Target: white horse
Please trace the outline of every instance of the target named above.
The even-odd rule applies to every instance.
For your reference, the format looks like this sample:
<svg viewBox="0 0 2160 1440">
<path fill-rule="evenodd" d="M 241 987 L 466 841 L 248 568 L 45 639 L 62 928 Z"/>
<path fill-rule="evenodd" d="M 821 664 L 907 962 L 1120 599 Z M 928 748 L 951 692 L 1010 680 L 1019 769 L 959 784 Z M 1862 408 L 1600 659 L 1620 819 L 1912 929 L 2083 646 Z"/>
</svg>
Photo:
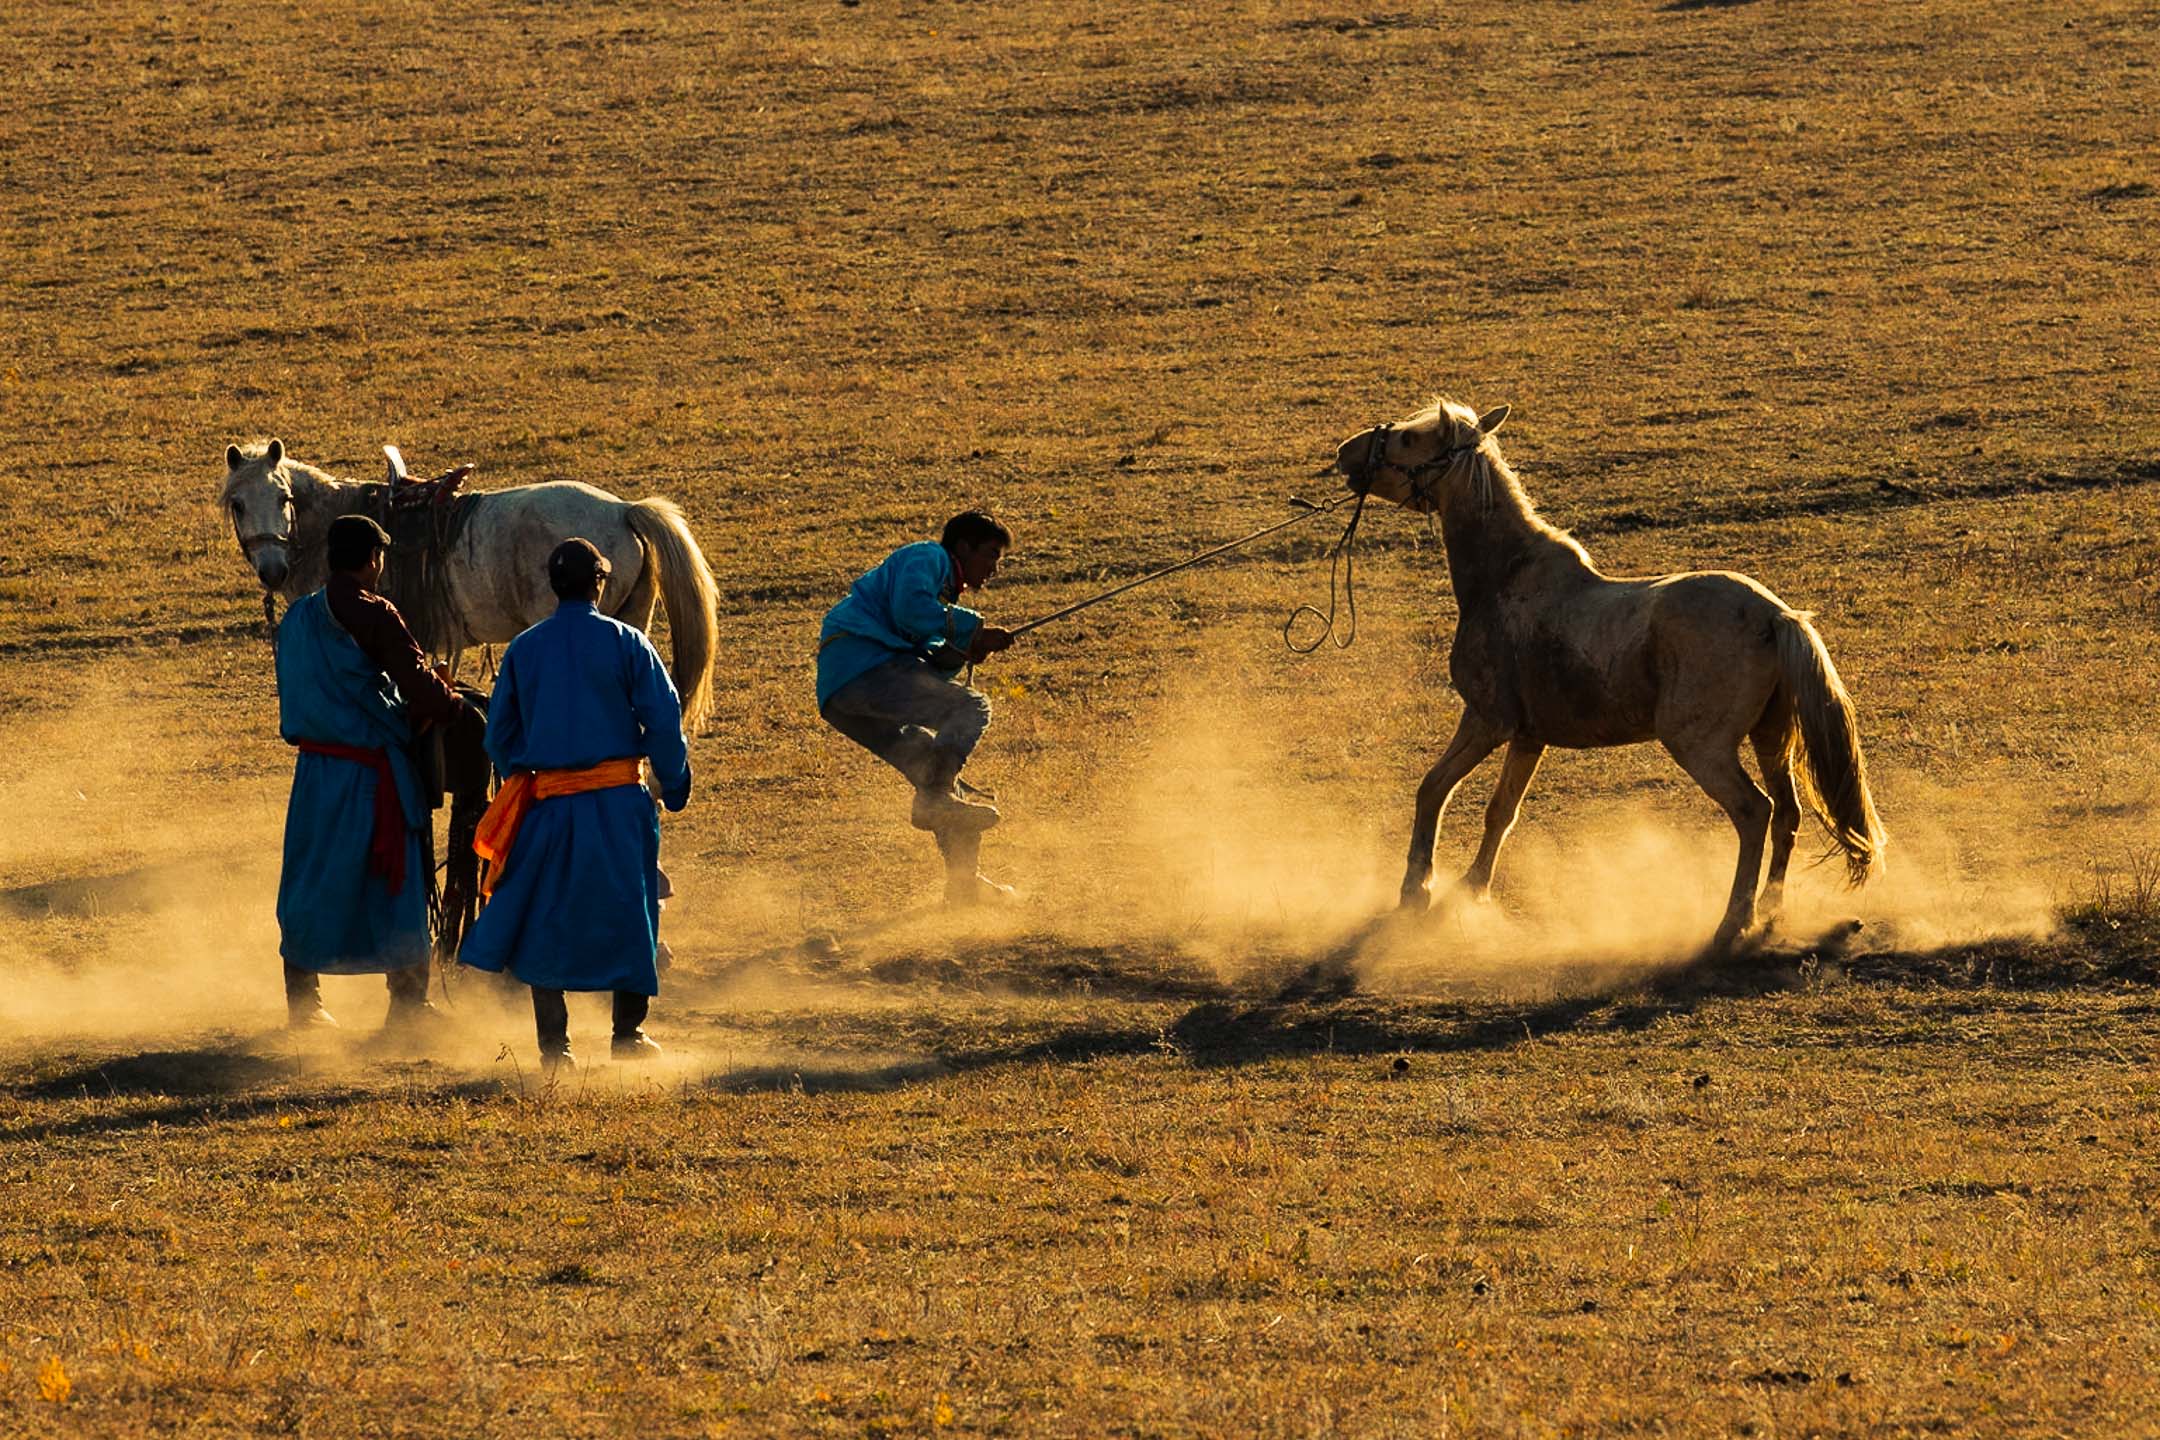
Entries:
<svg viewBox="0 0 2160 1440">
<path fill-rule="evenodd" d="M 614 571 L 603 602 L 617 619 L 649 629 L 656 599 L 665 604 L 673 642 L 673 677 L 682 697 L 685 730 L 694 733 L 710 713 L 717 624 L 715 579 L 678 506 L 660 497 L 628 502 L 588 484 L 561 481 L 460 495 L 440 507 L 393 508 L 388 483 L 342 480 L 288 456 L 278 439 L 264 446 L 228 446 L 220 504 L 264 590 L 292 602 L 320 586 L 327 577 L 324 540 L 330 521 L 344 514 L 368 513 L 394 535 L 384 584 L 426 650 L 453 660 L 467 646 L 505 642 L 554 611 L 557 601 L 546 580 L 546 558 L 563 539 L 582 535 L 606 554 Z"/>
<path fill-rule="evenodd" d="M 1728 815 L 1740 840 L 1735 878 L 1711 948 L 1727 951 L 1758 922 L 1775 922 L 1803 804 L 1822 821 L 1854 884 L 1863 883 L 1880 861 L 1886 838 L 1870 792 L 1853 703 L 1807 613 L 1792 610 L 1756 580 L 1733 572 L 1695 572 L 1645 578 L 1606 577 L 1574 539 L 1539 517 L 1494 438 L 1510 407 L 1482 414 L 1443 398 L 1404 421 L 1370 427 L 1342 443 L 1336 460 L 1352 490 L 1438 517 L 1459 614 L 1449 670 L 1464 707 L 1454 735 L 1419 787 L 1400 903 L 1415 911 L 1428 905 L 1436 834 L 1446 803 L 1461 781 L 1497 748 L 1507 750 L 1477 855 L 1461 883 L 1472 898 L 1486 895 L 1498 855 L 1546 748 L 1601 748 L 1657 740 Z M 1743 743 L 1752 746 L 1764 784 L 1749 777 L 1738 756 Z M 1766 835 L 1770 849 L 1767 882 L 1762 874 Z"/>
</svg>

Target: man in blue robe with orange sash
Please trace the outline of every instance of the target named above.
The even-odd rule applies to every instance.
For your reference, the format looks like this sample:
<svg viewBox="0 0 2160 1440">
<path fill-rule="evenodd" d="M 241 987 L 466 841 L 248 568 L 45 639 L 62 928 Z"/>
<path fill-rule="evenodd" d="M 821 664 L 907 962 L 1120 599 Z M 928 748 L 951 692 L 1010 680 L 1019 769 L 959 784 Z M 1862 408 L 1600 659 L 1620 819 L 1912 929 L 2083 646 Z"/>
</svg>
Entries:
<svg viewBox="0 0 2160 1440">
<path fill-rule="evenodd" d="M 388 1027 L 399 1029 L 429 1017 L 428 877 L 424 829 L 430 819 L 408 750 L 416 731 L 456 715 L 465 704 L 430 667 L 393 604 L 377 593 L 390 537 L 366 516 L 348 515 L 331 522 L 326 539 L 329 576 L 325 586 L 292 605 L 278 627 L 276 653 L 281 735 L 299 750 L 288 808 L 277 907 L 290 1022 L 297 1028 L 336 1025 L 320 1001 L 319 974 L 385 973 L 391 998 Z"/>
<path fill-rule="evenodd" d="M 486 745 L 503 785 L 479 828 L 474 848 L 491 863 L 483 888 L 490 896 L 460 949 L 464 964 L 509 973 L 532 988 L 539 1047 L 545 1068 L 572 1065 L 565 991 L 613 991 L 613 1058 L 643 1060 L 660 1049 L 641 1029 L 658 984 L 656 945 L 662 883 L 658 867 L 659 826 L 653 798 L 641 781 L 640 760 L 649 761 L 667 810 L 681 811 L 692 783 L 678 693 L 645 633 L 600 613 L 596 606 L 611 566 L 589 541 L 571 538 L 558 546 L 549 559 L 549 581 L 560 602 L 554 614 L 518 635 L 506 648 L 490 703 Z"/>
</svg>

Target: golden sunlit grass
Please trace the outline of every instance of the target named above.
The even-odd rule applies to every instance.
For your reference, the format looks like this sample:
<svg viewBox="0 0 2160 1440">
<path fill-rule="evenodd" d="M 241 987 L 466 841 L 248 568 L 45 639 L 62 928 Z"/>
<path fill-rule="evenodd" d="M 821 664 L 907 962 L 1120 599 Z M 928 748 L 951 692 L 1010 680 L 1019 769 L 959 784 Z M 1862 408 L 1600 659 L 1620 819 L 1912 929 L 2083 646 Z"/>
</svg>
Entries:
<svg viewBox="0 0 2160 1440">
<path fill-rule="evenodd" d="M 0 1136 L 0 1431 L 43 1434 L 2136 1434 L 2158 1425 L 2152 860 L 2160 369 L 2151 364 L 2156 34 L 2150 5 L 1479 4 L 1451 9 L 822 5 L 29 4 L 0 26 L 0 278 L 10 335 L 0 373 Z M 211 501 L 228 441 L 266 434 L 341 474 L 373 475 L 384 440 L 425 468 L 474 458 L 484 484 L 572 477 L 682 501 L 722 581 L 723 687 L 692 810 L 667 826 L 677 967 L 654 1015 L 665 1067 L 538 1084 L 527 1012 L 468 979 L 443 1044 L 417 1058 L 370 1046 L 379 987 L 330 987 L 353 1032 L 312 1050 L 278 1036 L 272 878 L 285 776 L 252 583 Z M 1394 892 L 1413 783 L 1452 724 L 1443 557 L 1410 516 L 1368 517 L 1355 648 L 1293 658 L 1277 629 L 1323 582 L 1324 522 L 1039 633 L 982 676 L 1000 710 L 978 765 L 1007 801 L 986 860 L 1028 893 L 1018 916 L 955 924 L 925 911 L 932 862 L 885 776 L 816 723 L 808 678 L 816 617 L 854 573 L 966 503 L 994 504 L 1022 540 L 987 604 L 1021 619 L 1275 518 L 1347 433 L 1446 391 L 1516 408 L 1503 439 L 1538 504 L 1614 573 L 1740 567 L 1816 617 L 1855 696 L 1894 847 L 1883 885 L 1854 898 L 1807 871 L 1793 898 L 1802 939 L 1858 915 L 1852 947 L 1793 944 L 1757 975 L 1657 980 L 1713 923 L 1730 831 L 1659 753 L 1551 756 L 1500 874 L 1499 908 L 1368 941 L 1364 994 L 1283 1002 L 1279 982 L 1334 951 Z M 1467 858 L 1482 777 L 1442 832 L 1442 868 Z"/>
</svg>

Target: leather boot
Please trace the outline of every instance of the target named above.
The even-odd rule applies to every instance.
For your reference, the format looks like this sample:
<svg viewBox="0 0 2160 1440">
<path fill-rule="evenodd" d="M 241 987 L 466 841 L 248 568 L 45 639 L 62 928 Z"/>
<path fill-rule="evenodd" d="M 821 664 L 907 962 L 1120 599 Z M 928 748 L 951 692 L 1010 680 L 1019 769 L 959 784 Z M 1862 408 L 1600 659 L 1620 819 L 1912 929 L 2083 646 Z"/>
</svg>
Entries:
<svg viewBox="0 0 2160 1440">
<path fill-rule="evenodd" d="M 419 1039 L 441 1025 L 445 1017 L 428 999 L 430 969 L 428 963 L 424 961 L 407 969 L 390 972 L 385 976 L 390 1002 L 385 1022 L 385 1032 L 400 1039 Z"/>
<path fill-rule="evenodd" d="M 946 902 L 949 907 L 959 909 L 998 905 L 1016 900 L 1015 887 L 997 882 L 978 872 L 971 876 L 950 873 L 947 878 Z"/>
<path fill-rule="evenodd" d="M 562 990 L 532 986 L 531 993 L 535 1015 L 538 1046 L 543 1074 L 551 1074 L 559 1070 L 576 1070 L 577 1062 L 572 1054 L 567 1030 L 568 1016 L 566 1000 Z"/>
<path fill-rule="evenodd" d="M 954 908 L 970 908 L 980 905 L 1010 900 L 1014 894 L 1012 887 L 1000 884 L 980 874 L 978 867 L 981 842 L 980 832 L 947 832 L 938 833 L 938 845 L 946 867 L 946 904 Z"/>
<path fill-rule="evenodd" d="M 295 1030 L 337 1029 L 339 1024 L 321 1003 L 319 977 L 315 971 L 289 965 L 283 968 L 288 1010 L 288 1027 Z"/>
<path fill-rule="evenodd" d="M 982 793 L 969 786 L 964 793 L 955 784 L 964 758 L 950 751 L 935 751 L 916 792 L 911 810 L 911 822 L 915 828 L 938 834 L 949 831 L 977 834 L 995 825 L 1000 818 L 998 810 L 981 797 Z"/>
<path fill-rule="evenodd" d="M 632 992 L 616 991 L 613 1000 L 613 1030 L 611 1042 L 611 1058 L 617 1061 L 640 1061 L 654 1058 L 661 1053 L 661 1047 L 642 1031 L 641 1027 L 649 1009 L 649 997 Z"/>
</svg>

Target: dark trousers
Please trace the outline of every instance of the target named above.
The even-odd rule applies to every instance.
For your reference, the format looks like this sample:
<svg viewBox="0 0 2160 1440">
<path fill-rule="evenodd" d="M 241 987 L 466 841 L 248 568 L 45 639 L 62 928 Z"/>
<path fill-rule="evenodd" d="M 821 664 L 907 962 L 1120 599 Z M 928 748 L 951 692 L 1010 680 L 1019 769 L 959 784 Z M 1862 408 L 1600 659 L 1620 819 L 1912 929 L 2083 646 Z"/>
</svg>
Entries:
<svg viewBox="0 0 2160 1440">
<path fill-rule="evenodd" d="M 544 1053 L 565 1053 L 569 1050 L 567 1005 L 564 990 L 531 987 L 540 1050 Z M 633 992 L 615 991 L 613 997 L 613 1032 L 618 1038 L 636 1034 L 648 1015 L 650 997 Z"/>
<path fill-rule="evenodd" d="M 914 656 L 904 656 L 878 666 L 840 688 L 827 701 L 821 713 L 827 723 L 899 771 L 917 788 L 949 781 L 977 745 L 992 715 L 987 698 L 960 679 Z M 935 780 L 940 759 L 951 768 Z"/>
<path fill-rule="evenodd" d="M 427 960 L 404 969 L 387 972 L 384 977 L 393 1005 L 418 1005 L 427 1003 L 430 969 Z M 286 964 L 283 970 L 289 1009 L 310 1011 L 321 1004 L 318 972 Z"/>
</svg>

